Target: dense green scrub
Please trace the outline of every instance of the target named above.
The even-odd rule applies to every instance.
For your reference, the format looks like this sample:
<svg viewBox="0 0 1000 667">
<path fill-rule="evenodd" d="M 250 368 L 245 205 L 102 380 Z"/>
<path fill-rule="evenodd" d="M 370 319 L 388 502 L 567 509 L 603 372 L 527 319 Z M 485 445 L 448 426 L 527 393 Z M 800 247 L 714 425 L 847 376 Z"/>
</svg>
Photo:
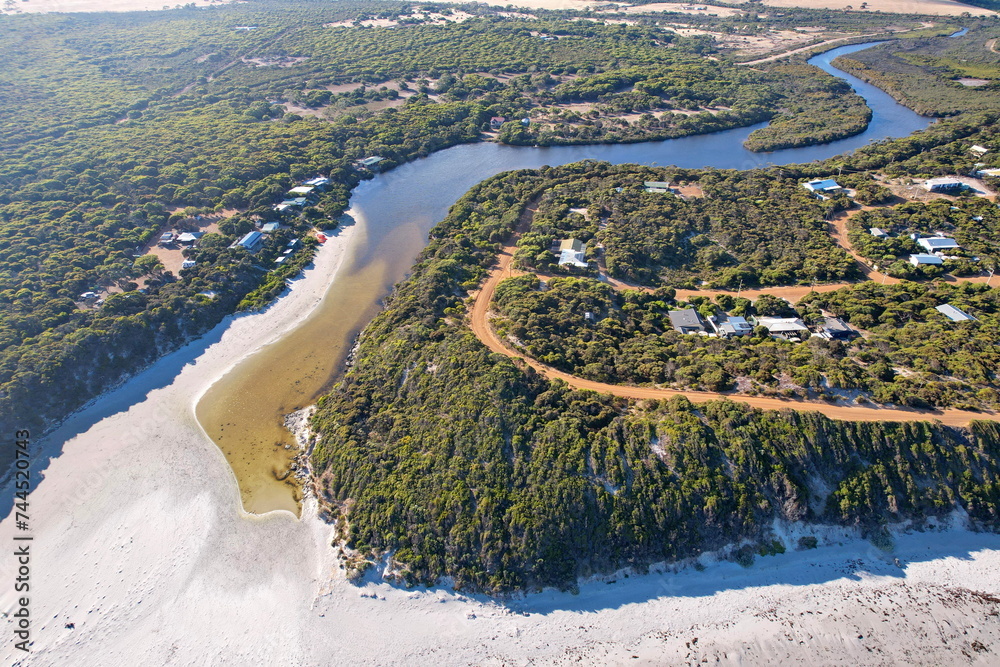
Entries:
<svg viewBox="0 0 1000 667">
<path fill-rule="evenodd" d="M 910 202 L 891 207 L 862 211 L 851 218 L 848 227 L 849 240 L 856 251 L 891 275 L 903 278 L 912 277 L 917 269 L 906 260 L 908 254 L 926 252 L 911 236 L 927 237 L 939 232 L 954 238 L 962 247 L 948 250 L 949 259 L 940 267 L 920 267 L 921 270 L 933 269 L 932 275 L 946 271 L 959 276 L 997 267 L 1000 256 L 1000 211 L 994 203 L 985 198 L 969 196 L 956 200 L 937 200 L 926 203 Z M 878 228 L 890 235 L 886 238 L 875 238 L 870 232 L 870 228 Z"/>
<path fill-rule="evenodd" d="M 1000 464 L 1000 432 L 990 423 L 961 430 L 920 423 L 844 423 L 808 413 L 759 411 L 726 401 L 694 407 L 684 400 L 631 403 L 549 382 L 480 344 L 463 321 L 466 291 L 477 285 L 525 205 L 546 189 L 578 178 L 596 166 L 583 163 L 565 167 L 500 175 L 481 184 L 460 200 L 436 230 L 409 279 L 398 287 L 384 311 L 363 332 L 351 371 L 320 403 L 313 425 L 321 433 L 312 458 L 330 514 L 338 518 L 345 544 L 356 551 L 352 566 L 387 554 L 405 581 L 431 583 L 446 575 L 460 588 L 496 591 L 547 585 L 570 587 L 578 575 L 688 556 L 741 540 L 766 541 L 771 520 L 837 522 L 876 532 L 884 522 L 947 513 L 958 504 L 983 526 L 996 528 Z"/>
<path fill-rule="evenodd" d="M 200 334 L 238 307 L 257 308 L 282 291 L 286 278 L 309 258 L 308 252 L 278 272 L 269 270 L 288 236 L 271 241 L 260 256 L 227 247 L 256 223 L 273 219 L 272 205 L 295 183 L 322 174 L 332 179 L 331 189 L 291 222 L 290 234 L 303 235 L 313 224 L 332 225 L 346 206 L 352 187 L 373 174 L 356 166 L 359 159 L 378 154 L 383 169 L 455 144 L 481 140 L 492 116 L 518 117 L 532 108 L 603 86 L 609 71 L 643 71 L 649 85 L 673 87 L 708 69 L 716 75 L 695 100 L 674 92 L 666 96 L 691 111 L 731 93 L 750 98 L 755 74 L 703 58 L 715 50 L 709 37 L 685 38 L 659 26 L 607 25 L 574 19 L 574 13 L 541 13 L 536 21 L 506 18 L 483 6 L 465 7 L 474 17 L 461 24 L 431 25 L 409 18 L 413 5 L 393 2 L 255 2 L 201 10 L 117 14 L 0 16 L 0 274 L 0 425 L 40 430 L 167 351 Z M 191 255 L 197 265 L 174 276 L 136 262 L 136 256 L 162 232 L 199 214 L 221 216 L 218 234 L 206 237 Z M 408 21 L 396 29 L 329 26 L 376 16 Z M 698 114 L 683 121 L 685 134 L 718 128 L 715 114 Z M 804 71 L 770 81 L 759 94 L 771 99 L 791 78 L 814 75 Z M 80 300 L 81 293 L 123 290 L 98 308 Z M 630 94 L 610 86 L 611 105 L 625 108 Z M 759 103 L 751 114 L 732 121 L 738 124 L 768 117 Z M 592 140 L 625 140 L 611 133 Z M 136 290 L 140 278 L 146 280 L 145 294 Z"/>
<path fill-rule="evenodd" d="M 658 169 L 644 167 L 612 168 L 597 166 L 585 174 L 548 190 L 540 200 L 531 228 L 520 240 L 516 259 L 522 267 L 556 271 L 550 248 L 552 241 L 572 236 L 588 243 L 595 257 L 597 244 L 603 245 L 603 258 L 610 276 L 649 285 L 664 284 L 674 287 L 706 286 L 728 288 L 834 281 L 859 277 L 855 262 L 831 240 L 824 218 L 849 204 L 843 197 L 821 202 L 801 186 L 802 180 L 792 171 L 760 170 L 751 171 Z M 684 199 L 669 193 L 647 192 L 644 183 L 652 181 L 687 186 L 697 192 Z"/>
<path fill-rule="evenodd" d="M 754 131 L 743 144 L 746 148 L 753 151 L 770 151 L 834 141 L 861 133 L 866 130 L 872 117 L 872 111 L 860 96 L 854 94 L 849 84 L 840 78 L 809 76 L 805 73 L 813 66 L 792 63 L 772 66 L 769 72 L 788 81 L 788 93 L 780 103 L 782 107 L 780 115 L 772 117 L 768 126 Z"/>
<path fill-rule="evenodd" d="M 961 37 L 920 39 L 896 41 L 838 58 L 833 62 L 837 67 L 881 88 L 905 105 L 924 115 L 943 116 L 978 110 L 994 110 L 999 109 L 1000 55 L 988 47 L 1000 35 L 1000 28 L 995 21 L 968 19 L 969 31 Z"/>
<path fill-rule="evenodd" d="M 783 300 L 760 298 L 752 307 L 748 300 L 722 295 L 714 303 L 706 297 L 696 297 L 686 304 L 677 303 L 668 287 L 651 294 L 632 290 L 620 292 L 590 278 L 563 278 L 551 280 L 543 291 L 537 278 L 526 276 L 506 280 L 496 289 L 497 330 L 520 350 L 546 364 L 578 376 L 614 384 L 651 384 L 710 391 L 738 390 L 744 393 L 810 398 L 852 398 L 917 407 L 965 407 L 995 409 L 999 403 L 994 380 L 1000 372 L 1000 352 L 994 344 L 1000 334 L 1000 291 L 980 284 L 886 285 L 867 283 L 829 293 L 814 293 L 804 298 L 793 311 Z M 773 339 L 763 330 L 744 338 L 725 339 L 680 334 L 671 327 L 668 312 L 682 305 L 696 308 L 706 320 L 724 310 L 733 315 L 799 316 L 808 325 L 823 324 L 822 310 L 834 313 L 867 333 L 848 342 L 811 337 L 799 343 Z M 934 308 L 947 302 L 978 318 L 976 322 L 952 323 Z"/>
</svg>

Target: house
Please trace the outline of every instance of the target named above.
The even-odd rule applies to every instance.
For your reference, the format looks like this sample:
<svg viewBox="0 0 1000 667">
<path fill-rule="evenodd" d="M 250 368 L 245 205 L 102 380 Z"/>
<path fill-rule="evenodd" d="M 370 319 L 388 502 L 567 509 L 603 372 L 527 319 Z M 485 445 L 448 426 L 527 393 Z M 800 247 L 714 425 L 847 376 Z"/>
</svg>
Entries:
<svg viewBox="0 0 1000 667">
<path fill-rule="evenodd" d="M 913 266 L 926 265 L 939 265 L 943 264 L 943 260 L 941 258 L 934 255 L 926 254 L 910 254 L 909 261 Z"/>
<path fill-rule="evenodd" d="M 324 191 L 328 188 L 330 183 L 330 179 L 325 177 L 317 177 L 307 181 L 302 185 L 311 187 L 319 191 Z"/>
<path fill-rule="evenodd" d="M 819 197 L 824 198 L 843 192 L 843 188 L 833 179 L 820 179 L 804 183 L 803 187 Z"/>
<path fill-rule="evenodd" d="M 928 192 L 947 193 L 954 193 L 959 192 L 967 188 L 966 184 L 956 179 L 944 177 L 942 178 L 936 178 L 925 180 L 924 187 Z"/>
<path fill-rule="evenodd" d="M 668 314 L 671 324 L 676 331 L 683 334 L 693 334 L 706 332 L 706 326 L 699 313 L 692 307 L 687 309 L 671 311 Z"/>
<path fill-rule="evenodd" d="M 989 150 L 988 148 L 978 145 L 973 145 L 969 150 L 976 156 L 980 157 L 986 154 Z"/>
<path fill-rule="evenodd" d="M 656 181 L 647 181 L 643 183 L 646 192 L 651 193 L 671 193 L 673 192 L 669 183 Z"/>
<path fill-rule="evenodd" d="M 711 322 L 717 334 L 723 337 L 744 336 L 752 334 L 753 328 L 746 319 L 740 316 L 730 316 L 722 315 L 717 321 L 713 320 Z"/>
<path fill-rule="evenodd" d="M 870 228 L 870 235 L 876 238 L 883 239 L 888 238 L 889 235 L 884 231 L 879 228 Z"/>
<path fill-rule="evenodd" d="M 314 193 L 315 189 L 313 186 L 305 185 L 295 187 L 288 191 L 289 198 L 305 197 L 309 197 Z"/>
<path fill-rule="evenodd" d="M 300 209 L 305 207 L 308 202 L 306 198 L 302 197 L 291 199 L 286 199 L 274 207 L 274 210 L 281 212 L 296 208 Z"/>
<path fill-rule="evenodd" d="M 290 240 L 286 246 L 289 250 L 294 251 L 298 249 L 301 244 L 299 239 Z"/>
<path fill-rule="evenodd" d="M 587 268 L 588 264 L 585 260 L 586 244 L 576 239 L 570 239 L 560 240 L 555 253 L 559 255 L 558 265 L 563 266 L 568 265 L 580 268 Z"/>
<path fill-rule="evenodd" d="M 161 236 L 158 242 L 159 245 L 166 245 L 172 243 L 175 239 L 175 235 L 171 232 L 164 232 Z"/>
<path fill-rule="evenodd" d="M 235 247 L 242 247 L 251 253 L 255 253 L 263 246 L 264 237 L 262 233 L 258 231 L 252 231 L 245 235 L 232 246 Z"/>
<path fill-rule="evenodd" d="M 788 340 L 798 340 L 809 335 L 809 331 L 801 319 L 792 317 L 755 317 L 756 325 L 766 327 L 772 337 Z"/>
<path fill-rule="evenodd" d="M 358 164 L 361 167 L 371 169 L 375 168 L 379 163 L 383 162 L 386 158 L 378 156 L 370 156 L 359 161 Z"/>
<path fill-rule="evenodd" d="M 976 321 L 976 318 L 949 304 L 943 304 L 934 308 L 938 311 L 954 322 L 967 321 Z"/>
<path fill-rule="evenodd" d="M 828 316 L 824 318 L 823 322 L 820 326 L 819 335 L 825 338 L 843 340 L 848 339 L 856 335 L 856 332 L 852 329 L 840 318 Z"/>
<path fill-rule="evenodd" d="M 280 228 L 280 222 L 269 222 L 262 225 L 261 231 L 265 233 L 272 233 L 276 231 Z"/>
<path fill-rule="evenodd" d="M 947 249 L 960 248 L 959 244 L 952 238 L 944 237 L 926 237 L 917 239 L 917 243 L 929 253 L 933 253 Z"/>
<path fill-rule="evenodd" d="M 193 246 L 206 232 L 185 232 L 176 237 L 176 241 L 183 245 Z"/>
<path fill-rule="evenodd" d="M 502 125 L 506 122 L 506 118 L 502 116 L 495 116 L 490 118 L 490 128 L 494 131 L 499 130 Z"/>
</svg>

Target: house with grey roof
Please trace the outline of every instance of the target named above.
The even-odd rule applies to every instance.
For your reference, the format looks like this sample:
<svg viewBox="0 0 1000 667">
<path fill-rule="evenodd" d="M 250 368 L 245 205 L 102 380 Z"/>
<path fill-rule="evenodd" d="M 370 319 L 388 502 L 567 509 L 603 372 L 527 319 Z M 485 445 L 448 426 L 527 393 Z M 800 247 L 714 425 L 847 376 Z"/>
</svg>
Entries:
<svg viewBox="0 0 1000 667">
<path fill-rule="evenodd" d="M 740 316 L 731 316 L 723 314 L 716 319 L 711 320 L 712 325 L 718 335 L 724 337 L 744 336 L 751 335 L 753 331 L 753 326 L 744 318 Z"/>
<path fill-rule="evenodd" d="M 683 334 L 694 334 L 706 332 L 707 328 L 698 311 L 692 308 L 670 311 L 668 314 L 671 324 L 675 330 Z"/>
</svg>

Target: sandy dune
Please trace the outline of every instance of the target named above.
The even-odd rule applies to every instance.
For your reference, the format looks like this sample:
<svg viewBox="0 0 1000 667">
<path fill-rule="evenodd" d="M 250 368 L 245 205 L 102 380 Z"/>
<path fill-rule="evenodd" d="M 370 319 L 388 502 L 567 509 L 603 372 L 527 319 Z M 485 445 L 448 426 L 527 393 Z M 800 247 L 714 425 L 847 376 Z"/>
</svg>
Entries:
<svg viewBox="0 0 1000 667">
<path fill-rule="evenodd" d="M 869 0 L 866 4 L 860 0 L 762 0 L 763 5 L 777 7 L 802 7 L 811 8 L 842 9 L 851 8 L 859 11 L 863 3 L 868 11 L 880 11 L 884 13 L 903 13 L 924 14 L 948 16 L 958 16 L 966 12 L 974 16 L 996 15 L 993 11 L 976 7 L 951 0 Z"/>
</svg>

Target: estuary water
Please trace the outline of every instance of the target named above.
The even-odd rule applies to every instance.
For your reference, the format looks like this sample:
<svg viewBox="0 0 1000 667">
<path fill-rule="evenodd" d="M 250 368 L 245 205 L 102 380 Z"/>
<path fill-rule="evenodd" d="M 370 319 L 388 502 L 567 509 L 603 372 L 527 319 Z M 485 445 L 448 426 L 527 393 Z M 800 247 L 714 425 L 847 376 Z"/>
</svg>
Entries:
<svg viewBox="0 0 1000 667">
<path fill-rule="evenodd" d="M 814 57 L 808 62 L 849 82 L 874 111 L 868 130 L 856 136 L 823 145 L 752 154 L 741 145 L 750 133 L 764 124 L 704 135 L 647 143 L 536 148 L 480 143 L 456 146 L 401 166 L 362 183 L 353 191 L 349 215 L 358 227 L 352 235 L 346 261 L 330 285 L 322 302 L 301 324 L 278 341 L 247 357 L 205 393 L 195 409 L 200 424 L 226 455 L 236 474 L 245 511 L 259 513 L 282 509 L 299 514 L 300 491 L 289 472 L 294 455 L 291 436 L 283 426 L 283 415 L 311 404 L 335 383 L 356 335 L 377 312 L 394 284 L 402 280 L 425 244 L 431 228 L 445 217 L 450 206 L 474 185 L 491 176 L 508 170 L 562 165 L 586 159 L 623 163 L 744 169 L 821 160 L 850 151 L 880 139 L 905 136 L 928 126 L 931 121 L 900 105 L 884 92 L 831 66 L 832 59 L 867 48 L 877 43 L 842 46 Z"/>
</svg>

